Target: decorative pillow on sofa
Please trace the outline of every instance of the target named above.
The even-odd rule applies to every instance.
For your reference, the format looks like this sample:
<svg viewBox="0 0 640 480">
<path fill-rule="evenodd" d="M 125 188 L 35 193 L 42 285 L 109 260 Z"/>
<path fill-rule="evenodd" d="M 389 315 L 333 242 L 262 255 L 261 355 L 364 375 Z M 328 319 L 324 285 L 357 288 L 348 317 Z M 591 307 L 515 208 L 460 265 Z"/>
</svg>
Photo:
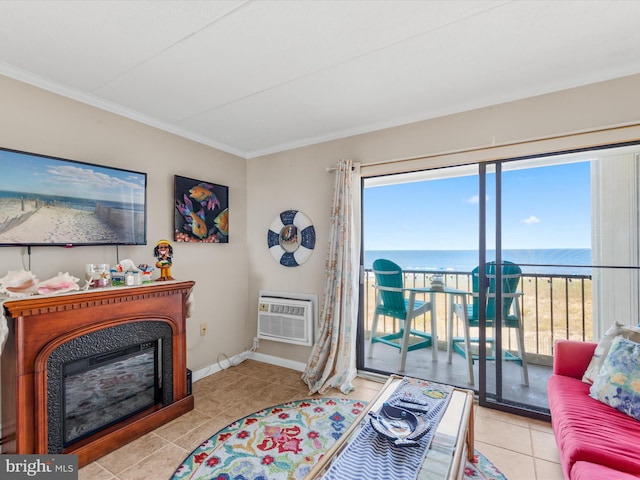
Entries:
<svg viewBox="0 0 640 480">
<path fill-rule="evenodd" d="M 605 333 L 604 337 L 600 341 L 595 349 L 594 354 L 583 376 L 582 381 L 589 384 L 593 384 L 596 377 L 600 371 L 605 358 L 615 337 L 620 336 L 635 342 L 640 343 L 640 327 L 626 326 L 616 321 Z"/>
<path fill-rule="evenodd" d="M 640 344 L 618 336 L 614 340 L 604 362 L 601 370 L 590 389 L 590 396 L 640 421 Z"/>
</svg>

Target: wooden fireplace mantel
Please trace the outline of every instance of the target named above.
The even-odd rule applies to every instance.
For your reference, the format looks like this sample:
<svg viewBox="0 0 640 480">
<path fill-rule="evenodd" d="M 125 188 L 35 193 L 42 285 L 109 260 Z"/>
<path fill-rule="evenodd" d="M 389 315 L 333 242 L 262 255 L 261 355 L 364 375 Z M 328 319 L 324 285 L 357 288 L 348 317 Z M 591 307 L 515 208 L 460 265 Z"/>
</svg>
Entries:
<svg viewBox="0 0 640 480">
<path fill-rule="evenodd" d="M 187 394 L 186 359 L 186 323 L 189 294 L 195 283 L 191 281 L 169 281 L 134 287 L 116 287 L 49 296 L 34 296 L 16 300 L 6 300 L 3 305 L 9 329 L 7 341 L 1 357 L 2 407 L 2 453 L 31 454 L 48 454 L 47 381 L 47 359 L 57 347 L 73 339 L 104 329 L 132 322 L 155 321 L 166 322 L 172 329 L 173 401 L 169 404 L 157 405 L 65 448 L 62 453 L 77 454 L 80 467 L 151 431 L 161 425 L 193 409 L 193 396 Z"/>
</svg>

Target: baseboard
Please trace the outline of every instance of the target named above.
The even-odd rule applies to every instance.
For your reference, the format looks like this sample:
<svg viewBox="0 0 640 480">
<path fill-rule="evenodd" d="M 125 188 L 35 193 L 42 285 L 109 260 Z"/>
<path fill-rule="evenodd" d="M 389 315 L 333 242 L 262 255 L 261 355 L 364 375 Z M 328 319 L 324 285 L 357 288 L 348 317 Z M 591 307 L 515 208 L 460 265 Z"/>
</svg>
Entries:
<svg viewBox="0 0 640 480">
<path fill-rule="evenodd" d="M 247 351 L 239 354 L 229 359 L 225 359 L 224 365 L 216 364 L 192 372 L 192 381 L 195 382 L 198 380 L 227 368 L 237 365 L 246 359 L 250 359 L 303 372 L 306 367 L 305 363 L 299 362 L 270 355 Z M 382 383 L 388 379 L 388 375 L 380 374 L 358 370 L 357 376 Z"/>
<path fill-rule="evenodd" d="M 226 357 L 216 363 L 192 372 L 192 383 L 218 372 L 236 366 L 246 359 L 249 359 L 278 366 L 288 368 L 302 372 L 306 367 L 305 363 L 290 360 L 279 357 L 253 352 L 243 352 L 230 358 Z"/>
<path fill-rule="evenodd" d="M 255 352 L 251 352 L 249 357 L 250 359 L 291 369 L 296 370 L 301 372 L 305 370 L 306 364 L 304 363 L 269 355 L 259 353 Z"/>
</svg>

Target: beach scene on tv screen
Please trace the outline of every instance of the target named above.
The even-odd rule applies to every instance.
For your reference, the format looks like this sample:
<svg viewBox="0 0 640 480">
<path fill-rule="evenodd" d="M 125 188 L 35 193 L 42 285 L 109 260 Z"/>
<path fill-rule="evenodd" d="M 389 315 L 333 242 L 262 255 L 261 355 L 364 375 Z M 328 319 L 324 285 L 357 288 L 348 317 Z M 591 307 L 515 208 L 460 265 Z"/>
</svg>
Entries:
<svg viewBox="0 0 640 480">
<path fill-rule="evenodd" d="M 0 241 L 1 245 L 32 245 L 61 244 L 70 245 L 93 244 L 145 244 L 145 197 L 146 175 L 141 173 L 12 151 L 0 150 Z"/>
</svg>

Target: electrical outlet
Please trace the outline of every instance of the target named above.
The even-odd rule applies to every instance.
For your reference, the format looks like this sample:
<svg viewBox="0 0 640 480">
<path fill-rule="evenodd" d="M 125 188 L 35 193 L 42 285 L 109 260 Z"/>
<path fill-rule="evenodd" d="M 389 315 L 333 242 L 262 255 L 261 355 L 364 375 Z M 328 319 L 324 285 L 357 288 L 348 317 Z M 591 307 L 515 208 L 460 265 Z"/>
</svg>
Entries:
<svg viewBox="0 0 640 480">
<path fill-rule="evenodd" d="M 259 346 L 259 338 L 254 336 L 252 349 L 255 351 Z"/>
<path fill-rule="evenodd" d="M 200 326 L 200 336 L 204 336 L 207 335 L 207 329 L 208 331 L 207 323 L 201 323 Z"/>
</svg>

